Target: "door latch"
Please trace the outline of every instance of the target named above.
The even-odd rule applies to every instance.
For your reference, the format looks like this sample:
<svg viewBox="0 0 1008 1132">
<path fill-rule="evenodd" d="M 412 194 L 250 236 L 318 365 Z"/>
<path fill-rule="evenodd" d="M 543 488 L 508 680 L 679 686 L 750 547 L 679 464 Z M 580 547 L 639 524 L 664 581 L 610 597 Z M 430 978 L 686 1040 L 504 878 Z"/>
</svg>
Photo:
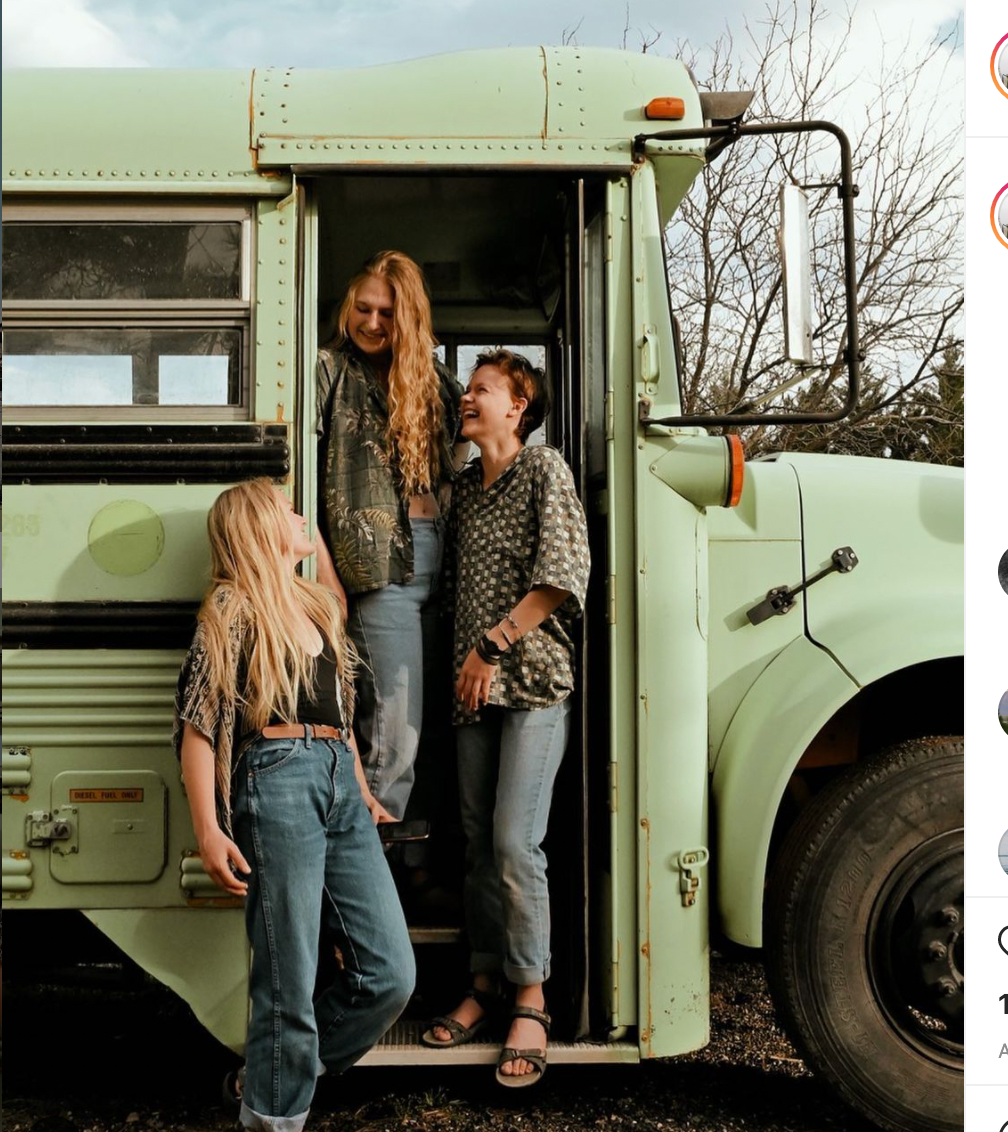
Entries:
<svg viewBox="0 0 1008 1132">
<path fill-rule="evenodd" d="M 50 846 L 57 852 L 63 854 L 77 851 L 76 836 L 75 807 L 60 807 L 52 811 L 35 811 L 26 815 L 25 824 L 25 842 L 28 847 L 39 848 Z M 72 843 L 68 845 L 61 844 L 65 842 Z"/>
<path fill-rule="evenodd" d="M 709 852 L 706 847 L 680 851 L 674 859 L 674 864 L 679 870 L 679 887 L 683 907 L 693 907 L 696 901 L 696 895 L 701 887 L 702 881 L 698 873 L 709 861 Z"/>
<path fill-rule="evenodd" d="M 858 565 L 858 557 L 850 546 L 835 549 L 831 557 L 831 563 L 803 583 L 791 588 L 785 585 L 771 589 L 764 600 L 747 611 L 747 618 L 751 624 L 757 625 L 775 615 L 785 615 L 795 606 L 797 597 L 811 586 L 834 572 L 849 573 Z"/>
</svg>

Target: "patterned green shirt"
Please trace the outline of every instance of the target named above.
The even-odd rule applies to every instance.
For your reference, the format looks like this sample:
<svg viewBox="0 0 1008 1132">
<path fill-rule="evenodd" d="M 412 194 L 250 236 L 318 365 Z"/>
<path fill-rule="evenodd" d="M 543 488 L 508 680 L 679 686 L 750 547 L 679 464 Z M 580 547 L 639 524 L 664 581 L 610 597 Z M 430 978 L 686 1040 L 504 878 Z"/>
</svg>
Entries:
<svg viewBox="0 0 1008 1132">
<path fill-rule="evenodd" d="M 320 438 L 320 522 L 340 578 L 348 594 L 366 593 L 392 583 L 408 583 L 413 577 L 413 544 L 408 512 L 409 500 L 404 496 L 395 454 L 387 449 L 386 432 L 388 413 L 387 397 L 369 365 L 355 349 L 326 346 L 319 350 L 317 366 L 317 428 Z M 461 390 L 452 374 L 435 359 L 444 410 L 444 427 L 439 442 L 442 484 L 453 479 L 453 441 L 458 427 Z"/>
<path fill-rule="evenodd" d="M 476 459 L 464 469 L 455 485 L 450 518 L 446 576 L 454 615 L 454 679 L 456 683 L 463 664 L 478 639 L 516 605 L 536 585 L 546 585 L 570 591 L 564 603 L 537 628 L 523 636 L 505 652 L 491 686 L 489 704 L 527 710 L 550 706 L 565 699 L 574 688 L 574 620 L 583 613 L 590 563 L 585 517 L 569 468 L 557 450 L 545 445 L 523 448 L 513 462 L 485 491 L 482 486 L 482 464 Z M 476 722 L 480 715 L 468 711 L 456 698 L 453 721 L 457 724 Z"/>
</svg>

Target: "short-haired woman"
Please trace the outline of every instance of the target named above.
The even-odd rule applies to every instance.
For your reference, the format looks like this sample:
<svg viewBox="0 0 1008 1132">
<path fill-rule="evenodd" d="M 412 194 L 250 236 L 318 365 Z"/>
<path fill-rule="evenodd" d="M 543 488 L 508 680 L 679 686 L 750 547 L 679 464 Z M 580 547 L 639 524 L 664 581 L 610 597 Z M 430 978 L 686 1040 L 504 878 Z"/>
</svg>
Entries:
<svg viewBox="0 0 1008 1132">
<path fill-rule="evenodd" d="M 177 684 L 175 737 L 200 854 L 207 874 L 227 893 L 245 898 L 245 923 L 251 947 L 250 1010 L 245 1069 L 232 1085 L 244 1128 L 296 1132 L 304 1125 L 319 1072 L 341 1072 L 361 1057 L 400 1015 L 414 986 L 414 961 L 405 921 L 374 824 L 390 819 L 365 784 L 351 736 L 354 654 L 345 636 L 342 609 L 331 591 L 295 575 L 297 563 L 315 551 L 302 518 L 267 479 L 233 486 L 217 498 L 208 516 L 213 581 L 200 609 L 197 630 Z M 318 998 L 314 997 L 320 932 L 343 954 L 342 970 Z"/>
<path fill-rule="evenodd" d="M 545 856 L 542 850 L 554 784 L 569 734 L 570 695 L 574 688 L 573 620 L 583 612 L 589 569 L 586 523 L 570 471 L 557 450 L 545 445 L 526 447 L 525 440 L 545 418 L 548 400 L 544 374 L 521 355 L 499 350 L 479 356 L 462 403 L 462 435 L 476 444 L 482 455 L 459 476 L 453 500 L 448 571 L 455 617 L 454 650 L 459 787 L 463 826 L 467 839 L 465 901 L 474 988 L 450 1015 L 435 1019 L 423 1039 L 428 1046 L 447 1048 L 471 1040 L 493 1014 L 502 974 L 516 989 L 510 1029 L 498 1062 L 497 1080 L 510 1087 L 532 1085 L 544 1075 L 549 1024 L 542 987 L 550 972 L 550 921 Z"/>
<path fill-rule="evenodd" d="M 338 314 L 335 342 L 320 348 L 317 367 L 318 427 L 320 438 L 320 528 L 332 554 L 335 571 L 319 563 L 318 580 L 336 591 L 349 606 L 348 629 L 361 658 L 356 730 L 369 788 L 395 818 L 402 819 L 411 792 L 423 712 L 424 665 L 431 666 L 438 621 L 437 591 L 443 550 L 442 489 L 452 480 L 468 446 L 455 446 L 461 390 L 452 375 L 435 360 L 431 310 L 422 271 L 412 259 L 398 251 L 384 251 L 372 257 L 350 283 Z"/>
</svg>

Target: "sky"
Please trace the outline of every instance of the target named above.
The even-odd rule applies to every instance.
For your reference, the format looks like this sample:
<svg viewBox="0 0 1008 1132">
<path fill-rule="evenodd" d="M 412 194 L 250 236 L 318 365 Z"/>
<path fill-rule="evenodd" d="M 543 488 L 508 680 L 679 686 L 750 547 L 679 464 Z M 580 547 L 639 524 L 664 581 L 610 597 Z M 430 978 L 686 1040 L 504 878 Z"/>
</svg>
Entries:
<svg viewBox="0 0 1008 1132">
<path fill-rule="evenodd" d="M 626 47 L 639 51 L 642 38 L 659 37 L 651 50 L 676 55 L 676 42 L 686 38 L 699 47 L 730 29 L 740 50 L 744 50 L 744 21 L 759 22 L 764 11 L 763 0 L 724 0 L 720 3 L 685 3 L 667 0 L 479 0 L 212 0 L 4 0 L 2 7 L 3 67 L 72 66 L 244 67 L 275 65 L 307 67 L 363 66 L 476 47 L 561 43 L 567 39 L 584 46 Z M 857 50 L 850 53 L 851 74 L 870 66 L 885 42 L 914 50 L 962 18 L 960 0 L 878 0 L 860 5 L 857 14 Z"/>
</svg>

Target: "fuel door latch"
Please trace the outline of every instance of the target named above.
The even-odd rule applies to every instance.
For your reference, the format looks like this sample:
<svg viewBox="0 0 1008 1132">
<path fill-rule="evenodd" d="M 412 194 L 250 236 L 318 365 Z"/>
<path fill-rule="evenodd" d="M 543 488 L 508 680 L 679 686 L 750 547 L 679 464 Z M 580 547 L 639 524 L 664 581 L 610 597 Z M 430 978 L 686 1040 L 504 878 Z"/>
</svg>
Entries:
<svg viewBox="0 0 1008 1132">
<path fill-rule="evenodd" d="M 852 548 L 848 546 L 836 549 L 831 556 L 831 563 L 802 583 L 792 588 L 785 585 L 771 589 L 764 600 L 747 611 L 747 618 L 751 624 L 757 625 L 773 616 L 787 614 L 794 606 L 798 595 L 834 572 L 849 573 L 858 565 L 858 557 Z"/>
<path fill-rule="evenodd" d="M 702 885 L 702 881 L 698 871 L 709 863 L 709 852 L 707 848 L 701 847 L 696 849 L 682 850 L 673 859 L 673 867 L 677 867 L 679 874 L 679 887 L 683 906 L 688 908 L 693 906 L 696 902 L 696 896 Z"/>
<path fill-rule="evenodd" d="M 51 811 L 34 811 L 25 816 L 25 842 L 28 847 L 35 848 L 51 847 L 57 854 L 64 855 L 78 852 L 77 837 L 76 807 L 62 806 Z"/>
</svg>

